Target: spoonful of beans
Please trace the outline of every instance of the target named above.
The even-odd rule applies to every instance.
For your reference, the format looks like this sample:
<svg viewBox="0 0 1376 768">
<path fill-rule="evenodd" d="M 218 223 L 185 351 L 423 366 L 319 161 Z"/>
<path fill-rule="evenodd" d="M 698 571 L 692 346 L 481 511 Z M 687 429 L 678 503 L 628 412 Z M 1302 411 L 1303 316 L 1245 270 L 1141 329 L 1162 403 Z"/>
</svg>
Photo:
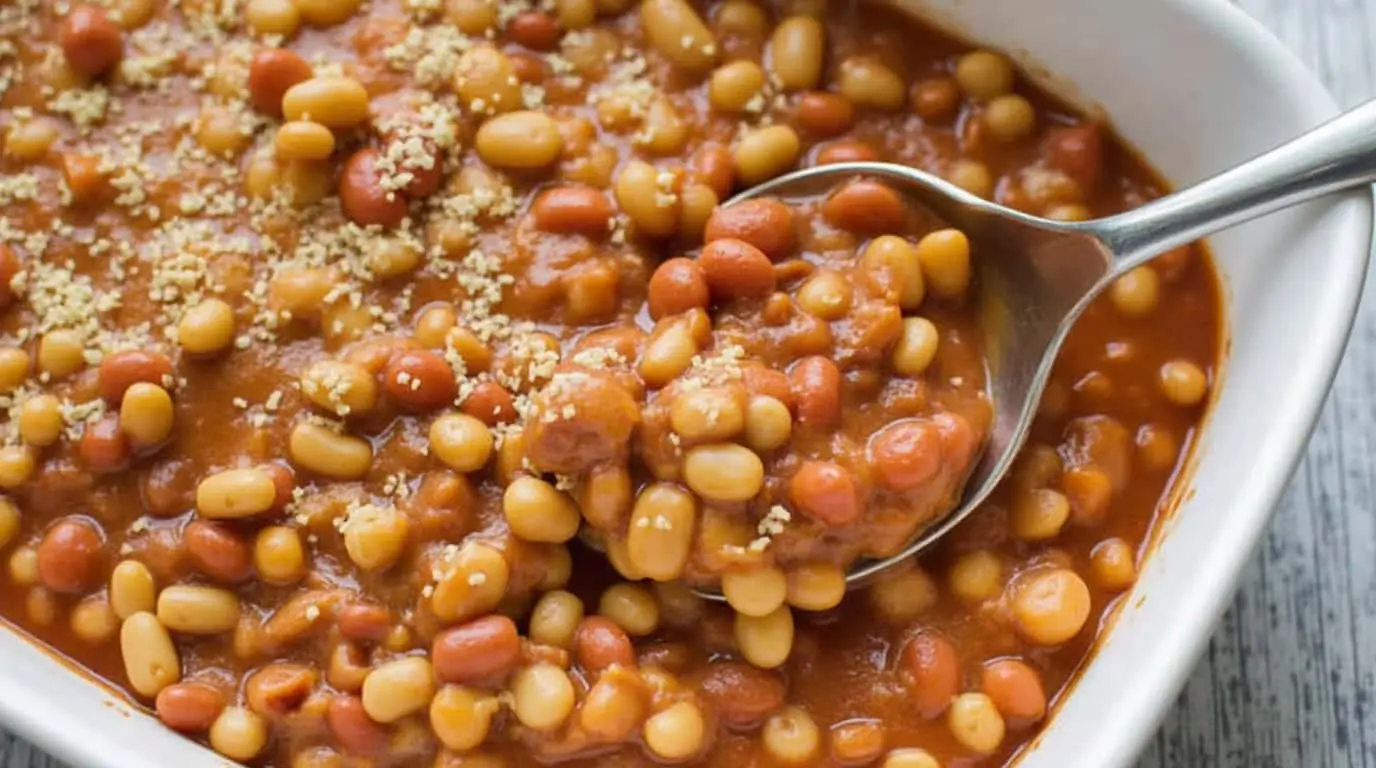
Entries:
<svg viewBox="0 0 1376 768">
<path fill-rule="evenodd" d="M 725 202 L 723 211 L 766 198 L 816 200 L 825 214 L 828 202 L 856 192 L 856 185 L 887 188 L 890 194 L 903 196 L 925 215 L 963 237 L 966 261 L 943 265 L 939 248 L 923 267 L 930 292 L 940 292 L 942 281 L 967 284 L 982 338 L 987 378 L 984 393 L 992 407 L 983 454 L 970 457 L 966 479 L 905 545 L 888 557 L 859 560 L 846 574 L 847 586 L 856 586 L 931 546 L 977 509 L 1008 472 L 1028 434 L 1058 353 L 1070 330 L 1092 299 L 1124 276 L 1162 254 L 1229 227 L 1331 193 L 1376 182 L 1376 102 L 1371 102 L 1280 146 L 1209 179 L 1125 213 L 1088 221 L 1054 221 L 1031 216 L 980 198 L 939 177 L 906 166 L 879 162 L 843 162 L 800 170 L 757 185 Z M 866 217 L 883 217 L 882 204 L 851 206 L 863 232 Z M 709 243 L 699 260 L 732 257 Z M 828 492 L 825 476 L 813 483 L 819 494 Z"/>
</svg>

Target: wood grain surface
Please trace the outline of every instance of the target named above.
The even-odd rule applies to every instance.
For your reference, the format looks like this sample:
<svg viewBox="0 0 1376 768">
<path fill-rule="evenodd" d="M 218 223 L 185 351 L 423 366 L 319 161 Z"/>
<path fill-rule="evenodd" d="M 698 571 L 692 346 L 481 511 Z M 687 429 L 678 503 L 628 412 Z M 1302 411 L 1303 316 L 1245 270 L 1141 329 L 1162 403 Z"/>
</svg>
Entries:
<svg viewBox="0 0 1376 768">
<path fill-rule="evenodd" d="M 1140 760 L 1139 768 L 1376 768 L 1376 391 L 1376 314 L 1370 287 L 1344 363 L 1306 456 L 1231 608 L 1175 706 Z M 1376 96 L 1376 0 L 1236 0 L 1275 34 L 1320 76 L 1344 107 Z M 61 768 L 61 764 L 0 729 L 0 768 Z"/>
</svg>

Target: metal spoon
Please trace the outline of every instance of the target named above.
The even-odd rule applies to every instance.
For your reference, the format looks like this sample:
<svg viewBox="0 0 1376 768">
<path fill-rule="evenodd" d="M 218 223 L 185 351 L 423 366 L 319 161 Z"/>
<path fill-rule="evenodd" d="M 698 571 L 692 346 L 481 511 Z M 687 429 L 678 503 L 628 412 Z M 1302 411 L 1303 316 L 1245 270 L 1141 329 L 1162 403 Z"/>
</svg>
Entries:
<svg viewBox="0 0 1376 768">
<path fill-rule="evenodd" d="M 919 532 L 903 550 L 890 557 L 856 563 L 846 580 L 852 588 L 930 546 L 978 508 L 1005 475 L 1024 442 L 1058 352 L 1072 326 L 1093 298 L 1121 275 L 1167 251 L 1238 224 L 1333 192 L 1376 183 L 1376 101 L 1371 101 L 1281 146 L 1209 179 L 1125 213 L 1093 221 L 1061 223 L 1030 216 L 981 199 L 936 176 L 902 165 L 874 162 L 841 163 L 799 170 L 747 190 L 725 202 L 726 206 L 764 195 L 778 195 L 801 185 L 815 190 L 854 177 L 884 178 L 970 238 L 978 276 L 979 304 L 994 412 L 990 437 L 980 461 L 968 477 L 961 505 Z"/>
</svg>

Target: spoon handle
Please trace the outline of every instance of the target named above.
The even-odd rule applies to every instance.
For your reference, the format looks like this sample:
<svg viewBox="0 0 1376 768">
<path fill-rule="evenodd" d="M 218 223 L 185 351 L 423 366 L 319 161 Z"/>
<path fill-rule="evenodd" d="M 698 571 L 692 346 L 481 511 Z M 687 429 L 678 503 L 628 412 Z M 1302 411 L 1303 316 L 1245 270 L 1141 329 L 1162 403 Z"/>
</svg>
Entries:
<svg viewBox="0 0 1376 768">
<path fill-rule="evenodd" d="M 1123 272 L 1171 249 L 1257 217 L 1289 207 L 1326 194 L 1376 182 L 1376 99 L 1364 104 L 1292 140 L 1224 172 L 1133 210 L 1084 225 L 1086 230 L 1102 239 L 1118 257 L 1115 272 Z"/>
</svg>

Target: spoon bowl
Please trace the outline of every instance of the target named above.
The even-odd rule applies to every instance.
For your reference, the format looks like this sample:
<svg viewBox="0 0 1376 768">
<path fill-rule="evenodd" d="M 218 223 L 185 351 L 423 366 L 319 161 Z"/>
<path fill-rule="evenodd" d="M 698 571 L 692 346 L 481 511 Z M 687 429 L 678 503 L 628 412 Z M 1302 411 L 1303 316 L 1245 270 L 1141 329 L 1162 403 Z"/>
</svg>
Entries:
<svg viewBox="0 0 1376 768">
<path fill-rule="evenodd" d="M 1088 222 L 1058 222 L 1031 216 L 980 198 L 933 174 L 902 165 L 878 162 L 851 162 L 812 167 L 781 176 L 740 193 L 723 204 L 723 208 L 761 196 L 786 196 L 792 191 L 834 187 L 847 180 L 864 177 L 883 181 L 969 237 L 977 285 L 976 301 L 984 338 L 988 388 L 994 411 L 989 437 L 980 459 L 967 478 L 962 499 L 952 510 L 921 528 L 902 550 L 889 557 L 858 562 L 847 572 L 847 587 L 861 586 L 889 568 L 925 550 L 980 507 L 1008 471 L 1024 442 L 1058 353 L 1074 323 L 1091 301 L 1117 278 L 1161 254 L 1215 232 L 1324 195 L 1376 182 L 1376 104 L 1373 100 L 1293 140 L 1200 183 L 1127 212 Z M 720 600 L 720 594 L 703 591 L 704 596 Z"/>
</svg>

